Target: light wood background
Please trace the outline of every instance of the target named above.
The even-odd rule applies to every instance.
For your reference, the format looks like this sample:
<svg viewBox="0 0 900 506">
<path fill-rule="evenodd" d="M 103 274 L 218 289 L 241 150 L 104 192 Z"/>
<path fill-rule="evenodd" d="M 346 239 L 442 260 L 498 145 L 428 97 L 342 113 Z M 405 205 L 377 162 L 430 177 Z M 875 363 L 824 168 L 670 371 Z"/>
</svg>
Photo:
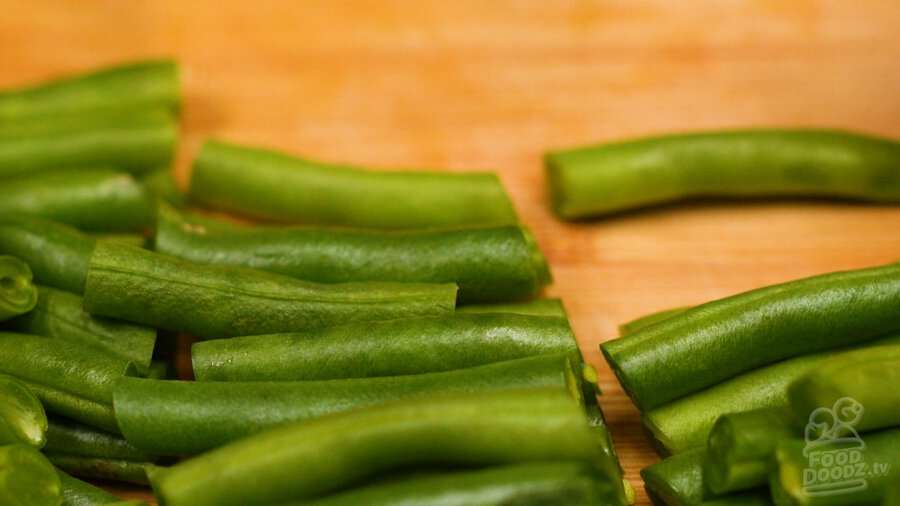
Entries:
<svg viewBox="0 0 900 506">
<path fill-rule="evenodd" d="M 379 1 L 325 2 L 5 0 L 0 5 L 0 87 L 13 86 L 123 60 L 160 56 L 176 56 L 185 67 L 184 133 L 176 172 L 183 183 L 201 140 L 210 136 L 271 147 L 316 158 L 380 167 L 422 167 L 451 171 L 497 169 L 549 260 L 557 282 L 546 295 L 563 297 L 586 357 L 600 368 L 603 403 L 627 475 L 639 490 L 639 504 L 648 504 L 637 471 L 656 460 L 640 433 L 638 415 L 599 356 L 598 344 L 615 336 L 617 323 L 659 309 L 702 302 L 759 286 L 828 271 L 875 265 L 900 258 L 900 208 L 817 202 L 761 202 L 688 204 L 581 224 L 567 224 L 553 219 L 546 204 L 540 154 L 546 149 L 674 131 L 762 125 L 839 127 L 900 138 L 900 3 L 894 1 L 605 1 L 601 2 Z M 126 490 L 129 496 L 149 497 L 145 491 Z"/>
</svg>

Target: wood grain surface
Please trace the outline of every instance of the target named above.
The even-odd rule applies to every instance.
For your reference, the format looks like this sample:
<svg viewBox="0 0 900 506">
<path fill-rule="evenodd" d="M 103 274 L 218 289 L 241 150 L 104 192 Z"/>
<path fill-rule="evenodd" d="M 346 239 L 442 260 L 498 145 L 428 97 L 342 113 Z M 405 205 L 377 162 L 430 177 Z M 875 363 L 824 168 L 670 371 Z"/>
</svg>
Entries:
<svg viewBox="0 0 900 506">
<path fill-rule="evenodd" d="M 546 149 L 674 131 L 764 125 L 837 127 L 900 137 L 900 4 L 894 0 L 859 2 L 796 0 L 689 2 L 606 1 L 600 2 L 375 1 L 323 2 L 7 0 L 0 5 L 0 87 L 14 86 L 124 60 L 160 56 L 176 56 L 186 69 L 183 132 L 176 171 L 183 183 L 200 142 L 210 136 L 276 148 L 310 157 L 382 168 L 408 167 L 452 171 L 496 169 L 550 261 L 556 283 L 546 294 L 563 298 L 585 356 L 600 369 L 604 408 L 627 475 L 639 490 L 639 505 L 648 503 L 637 471 L 656 460 L 640 432 L 639 417 L 599 355 L 598 344 L 616 336 L 616 324 L 654 310 L 706 301 L 756 287 L 833 270 L 871 266 L 900 258 L 900 208 L 828 202 L 723 202 L 679 205 L 573 225 L 555 220 L 546 204 L 541 155 Z M 147 491 L 117 488 L 129 497 L 151 497 Z"/>
</svg>

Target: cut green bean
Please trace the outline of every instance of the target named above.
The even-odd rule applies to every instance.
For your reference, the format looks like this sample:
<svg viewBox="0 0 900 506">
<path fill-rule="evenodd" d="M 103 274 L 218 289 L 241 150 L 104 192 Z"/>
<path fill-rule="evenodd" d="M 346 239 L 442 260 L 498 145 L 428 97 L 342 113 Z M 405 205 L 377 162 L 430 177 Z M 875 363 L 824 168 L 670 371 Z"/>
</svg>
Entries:
<svg viewBox="0 0 900 506">
<path fill-rule="evenodd" d="M 0 332 L 0 373 L 12 375 L 22 381 L 40 400 L 47 411 L 66 416 L 105 430 L 117 432 L 118 428 L 114 419 L 112 407 L 112 393 L 115 382 L 122 377 L 138 373 L 133 364 L 66 341 L 30 335 Z"/>
<path fill-rule="evenodd" d="M 7 255 L 0 255 L 0 321 L 4 321 L 32 310 L 38 302 L 38 290 L 32 283 L 33 275 L 29 265 L 18 258 Z"/>
<path fill-rule="evenodd" d="M 48 420 L 42 404 L 26 385 L 14 377 L 0 373 L 0 446 L 21 443 L 41 449 L 45 444 L 47 439 Z"/>
<path fill-rule="evenodd" d="M 60 479 L 54 467 L 38 450 L 31 446 L 23 444 L 0 446 L 0 504 L 7 506 L 59 506 L 62 500 Z"/>
<path fill-rule="evenodd" d="M 802 439 L 781 441 L 775 453 L 775 463 L 770 473 L 769 485 L 775 504 L 779 506 L 792 505 L 811 506 L 880 504 L 890 484 L 897 481 L 897 470 L 900 466 L 900 427 L 885 430 L 840 438 L 807 442 Z"/>
<path fill-rule="evenodd" d="M 133 362 L 141 375 L 146 373 L 151 361 L 156 340 L 156 330 L 119 321 L 90 315 L 84 311 L 82 297 L 71 293 L 45 287 L 38 287 L 38 303 L 32 311 L 6 322 L 3 327 L 19 333 L 32 334 L 59 339 L 101 350 L 120 359 Z"/>
<path fill-rule="evenodd" d="M 148 476 L 149 471 L 160 467 L 146 462 L 141 462 L 80 456 L 76 455 L 62 454 L 44 452 L 47 459 L 55 466 L 70 474 L 84 478 L 109 480 L 140 485 L 149 485 Z"/>
<path fill-rule="evenodd" d="M 277 503 L 307 499 L 338 490 L 381 472 L 400 467 L 431 464 L 490 465 L 566 460 L 591 464 L 602 454 L 594 434 L 586 422 L 583 411 L 565 390 L 557 389 L 528 389 L 446 395 L 409 400 L 302 421 L 245 438 L 164 470 L 151 472 L 150 478 L 160 503 L 169 506 L 235 505 Z M 616 477 L 609 479 L 614 486 L 620 486 Z"/>
<path fill-rule="evenodd" d="M 149 194 L 168 205 L 181 210 L 187 206 L 187 199 L 186 195 L 180 188 L 176 180 L 172 169 L 168 166 L 164 166 L 151 171 L 141 178 L 140 182 L 145 188 Z"/>
<path fill-rule="evenodd" d="M 444 283 L 457 283 L 459 303 L 507 300 L 536 294 L 542 285 L 550 282 L 550 273 L 545 260 L 527 229 L 519 226 L 491 227 L 472 227 L 444 230 L 420 231 L 364 231 L 302 226 L 297 227 L 271 226 L 244 227 L 206 218 L 194 219 L 165 205 L 160 205 L 154 248 L 158 252 L 196 263 L 253 268 L 314 282 L 333 283 L 378 281 Z"/>
<path fill-rule="evenodd" d="M 561 299 L 557 298 L 548 298 L 544 299 L 538 299 L 520 302 L 491 304 L 478 304 L 459 306 L 454 314 L 497 313 L 511 313 L 536 316 L 549 316 L 554 317 L 567 318 L 568 316 Z"/>
<path fill-rule="evenodd" d="M 374 323 L 354 324 L 300 333 L 242 337 L 234 339 L 194 343 L 191 353 L 195 378 L 199 380 L 221 381 L 306 380 L 392 376 L 452 370 L 530 356 L 555 353 L 568 353 L 580 356 L 575 338 L 566 320 L 560 318 L 494 313 L 406 319 Z"/>
<path fill-rule="evenodd" d="M 711 429 L 717 419 L 723 414 L 770 407 L 788 406 L 787 389 L 794 380 L 833 357 L 857 347 L 879 346 L 890 343 L 900 343 L 900 334 L 846 348 L 797 357 L 751 371 L 686 397 L 654 409 L 645 411 L 642 417 L 644 426 L 660 454 L 675 454 L 706 444 Z"/>
<path fill-rule="evenodd" d="M 17 257 L 28 263 L 33 273 L 35 282 L 74 293 L 83 294 L 85 281 L 92 251 L 96 242 L 95 238 L 71 226 L 42 218 L 22 216 L 0 216 L 0 251 Z"/>
<path fill-rule="evenodd" d="M 704 480 L 710 491 L 717 495 L 765 486 L 768 481 L 769 463 L 780 440 L 794 438 L 802 433 L 791 417 L 789 410 L 781 407 L 754 410 L 723 415 L 715 423 L 709 435 L 707 447 L 707 456 L 703 471 Z"/>
<path fill-rule="evenodd" d="M 103 459 L 117 460 L 160 464 L 168 461 L 140 450 L 121 436 L 97 429 L 70 419 L 55 416 L 49 418 L 49 426 L 47 432 L 47 443 L 44 449 L 44 453 L 62 454 Z"/>
<path fill-rule="evenodd" d="M 668 135 L 553 152 L 546 154 L 545 164 L 553 208 L 560 218 L 569 220 L 613 213 L 691 198 L 708 197 L 769 198 L 774 197 L 827 197 L 879 202 L 900 202 L 900 143 L 894 140 L 841 131 L 794 129 L 758 129 Z"/>
<path fill-rule="evenodd" d="M 153 203 L 142 187 L 128 174 L 106 169 L 85 169 L 44 171 L 30 175 L 13 177 L 0 180 L 0 194 L 4 195 L 0 203 L 0 213 L 41 217 L 72 225 L 82 230 L 114 232 L 141 230 L 153 226 L 155 212 Z"/>
<path fill-rule="evenodd" d="M 844 398 L 849 398 L 862 409 L 862 417 L 854 427 L 859 431 L 868 431 L 900 425 L 900 390 L 885 385 L 900 386 L 900 343 L 863 349 L 834 357 L 794 381 L 787 390 L 794 419 L 800 427 L 806 426 L 814 412 L 821 408 L 829 409 Z"/>
<path fill-rule="evenodd" d="M 58 169 L 68 169 L 110 167 L 135 174 L 143 174 L 157 167 L 171 164 L 174 156 L 178 134 L 177 124 L 171 116 L 161 113 L 142 113 L 126 115 L 92 115 L 80 118 L 49 118 L 41 122 L 0 128 L 0 179 Z"/>
<path fill-rule="evenodd" d="M 194 164 L 189 192 L 189 201 L 208 207 L 273 221 L 367 228 L 411 229 L 483 224 L 504 225 L 517 223 L 517 217 L 511 202 L 495 173 L 454 173 L 363 170 L 349 166 L 311 161 L 276 152 L 215 141 L 206 141 Z"/>
<path fill-rule="evenodd" d="M 292 422 L 413 397 L 517 388 L 554 387 L 571 390 L 574 395 L 581 396 L 580 363 L 574 365 L 568 355 L 546 355 L 451 371 L 402 376 L 311 381 L 273 382 L 231 382 L 167 381 L 127 378 L 118 383 L 114 393 L 114 406 L 118 425 L 128 441 L 142 450 L 157 454 L 180 455 L 194 455 L 246 436 Z"/>
<path fill-rule="evenodd" d="M 95 486 L 71 476 L 63 471 L 57 470 L 60 478 L 62 489 L 62 506 L 94 506 L 102 504 L 112 506 L 147 506 L 145 502 L 136 500 L 126 501 L 117 496 Z"/>
<path fill-rule="evenodd" d="M 619 332 L 620 336 L 632 333 L 682 313 L 690 307 L 680 307 L 660 311 L 643 316 L 619 325 Z"/>
<path fill-rule="evenodd" d="M 626 392 L 640 409 L 652 409 L 754 368 L 795 356 L 859 342 L 900 330 L 900 263 L 884 266 L 827 274 L 762 288 L 703 304 L 651 326 L 603 344 L 601 349 Z"/>
<path fill-rule="evenodd" d="M 306 330 L 346 323 L 452 313 L 455 306 L 456 285 L 450 284 L 373 283 L 317 284 L 251 269 L 194 264 L 137 248 L 102 242 L 95 247 L 86 283 L 84 307 L 89 313 L 118 318 L 159 328 L 188 332 L 205 339 Z"/>
<path fill-rule="evenodd" d="M 86 73 L 56 79 L 27 87 L 0 92 L 0 123 L 38 117 L 56 117 L 69 114 L 93 114 L 105 111 L 129 111 L 153 109 L 166 110 L 173 114 L 177 112 L 181 103 L 179 68 L 174 60 L 147 60 L 106 67 Z"/>
</svg>

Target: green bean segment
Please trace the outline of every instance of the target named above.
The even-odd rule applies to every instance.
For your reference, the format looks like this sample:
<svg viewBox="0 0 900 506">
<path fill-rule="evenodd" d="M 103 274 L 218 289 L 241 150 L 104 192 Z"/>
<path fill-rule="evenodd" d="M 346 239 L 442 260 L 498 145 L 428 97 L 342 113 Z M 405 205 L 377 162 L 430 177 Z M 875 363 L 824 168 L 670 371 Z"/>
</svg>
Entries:
<svg viewBox="0 0 900 506">
<path fill-rule="evenodd" d="M 579 353 L 576 341 L 567 321 L 562 318 L 493 313 L 407 319 L 327 328 L 312 332 L 243 337 L 234 339 L 194 343 L 191 350 L 195 379 L 217 381 L 307 380 L 404 375 L 443 371 L 550 353 Z"/>
<path fill-rule="evenodd" d="M 141 183 L 150 195 L 165 203 L 170 206 L 180 209 L 186 207 L 187 203 L 187 199 L 185 194 L 180 188 L 176 180 L 172 169 L 167 165 L 156 169 L 149 172 L 140 179 Z"/>
<path fill-rule="evenodd" d="M 620 336 L 632 333 L 636 331 L 668 319 L 676 315 L 681 314 L 690 307 L 680 307 L 660 311 L 639 317 L 635 319 L 619 325 L 619 332 Z"/>
<path fill-rule="evenodd" d="M 174 113 L 178 111 L 181 102 L 179 68 L 173 60 L 147 60 L 102 68 L 86 73 L 58 79 L 0 93 L 0 123 L 39 117 L 56 117 L 69 114 L 94 114 L 106 111 L 128 111 L 160 109 Z"/>
<path fill-rule="evenodd" d="M 40 449 L 46 444 L 48 423 L 47 417 L 41 403 L 21 381 L 9 375 L 0 374 L 0 446 L 21 443 Z"/>
<path fill-rule="evenodd" d="M 461 315 L 465 314 L 486 313 L 510 313 L 537 316 L 546 316 L 564 318 L 569 317 L 560 298 L 546 298 L 512 303 L 482 304 L 465 305 L 457 307 L 455 314 Z"/>
<path fill-rule="evenodd" d="M 93 506 L 102 504 L 106 505 L 125 506 L 146 506 L 145 502 L 136 500 L 130 501 L 126 501 L 95 486 L 75 478 L 64 472 L 57 470 L 61 481 L 62 489 L 63 506 Z"/>
<path fill-rule="evenodd" d="M 283 222 L 331 225 L 361 228 L 411 229 L 483 224 L 498 225 L 516 224 L 518 220 L 511 202 L 495 173 L 385 172 L 362 170 L 348 166 L 310 161 L 271 151 L 208 140 L 203 146 L 194 164 L 188 199 L 196 204 L 257 218 Z"/>
<path fill-rule="evenodd" d="M 900 202 L 900 143 L 894 140 L 840 131 L 759 129 L 669 135 L 547 153 L 545 163 L 553 208 L 559 217 L 568 220 L 612 213 L 697 197 L 828 197 L 880 202 Z"/>
<path fill-rule="evenodd" d="M 460 303 L 504 300 L 533 295 L 551 279 L 547 264 L 528 231 L 521 226 L 477 227 L 423 231 L 402 231 L 344 230 L 329 228 L 269 226 L 242 227 L 206 218 L 194 219 L 163 204 L 159 210 L 154 249 L 159 252 L 196 263 L 248 267 L 315 282 L 330 283 L 375 281 L 455 283 L 459 286 L 458 298 Z"/>
<path fill-rule="evenodd" d="M 469 465 L 491 465 L 564 460 L 591 464 L 602 453 L 580 407 L 565 390 L 557 389 L 527 389 L 434 396 L 346 412 L 295 423 L 245 438 L 169 468 L 150 473 L 151 483 L 162 505 L 222 506 L 287 502 L 307 499 L 338 490 L 378 473 L 404 466 L 432 464 Z"/>
<path fill-rule="evenodd" d="M 0 180 L 0 215 L 24 215 L 40 217 L 65 223 L 87 231 L 121 232 L 138 230 L 153 226 L 155 212 L 153 203 L 144 190 L 130 175 L 112 170 L 83 168 L 76 170 L 49 170 L 38 173 L 7 178 Z"/>
<path fill-rule="evenodd" d="M 827 274 L 762 288 L 700 305 L 656 324 L 603 344 L 601 349 L 629 396 L 642 409 L 652 409 L 754 368 L 795 356 L 841 346 L 887 334 L 900 328 L 900 263 L 885 266 Z"/>
<path fill-rule="evenodd" d="M 48 412 L 64 415 L 105 430 L 117 432 L 112 407 L 112 394 L 114 383 L 123 376 L 137 374 L 133 364 L 66 341 L 22 334 L 0 332 L 0 373 L 11 375 L 19 379 L 35 394 Z"/>
<path fill-rule="evenodd" d="M 49 418 L 49 426 L 47 432 L 47 443 L 43 450 L 47 453 L 62 454 L 103 459 L 141 462 L 162 463 L 167 461 L 157 456 L 152 455 L 137 448 L 121 436 L 97 429 L 70 419 L 55 416 Z"/>
<path fill-rule="evenodd" d="M 59 506 L 62 500 L 60 479 L 54 467 L 38 450 L 31 446 L 23 444 L 0 446 L 0 504 L 7 506 Z"/>
<path fill-rule="evenodd" d="M 46 457 L 52 464 L 66 472 L 79 477 L 101 479 L 141 485 L 149 485 L 148 473 L 159 466 L 146 462 L 90 457 L 76 455 L 45 452 Z"/>
<path fill-rule="evenodd" d="M 143 450 L 158 454 L 193 455 L 242 437 L 291 422 L 413 397 L 517 388 L 552 387 L 568 389 L 580 397 L 581 386 L 579 364 L 573 364 L 568 355 L 546 355 L 451 371 L 389 377 L 283 382 L 236 382 L 158 381 L 128 377 L 119 382 L 114 393 L 114 406 L 118 424 L 127 440 Z"/>
<path fill-rule="evenodd" d="M 15 257 L 7 255 L 0 255 L 0 322 L 32 310 L 38 302 L 38 292 L 32 282 L 33 274 L 27 263 Z"/>
<path fill-rule="evenodd" d="M 36 283 L 57 288 L 78 294 L 83 294 L 90 256 L 96 242 L 95 238 L 69 225 L 37 217 L 19 216 L 0 216 L 0 251 L 18 257 L 30 265 Z"/>
</svg>

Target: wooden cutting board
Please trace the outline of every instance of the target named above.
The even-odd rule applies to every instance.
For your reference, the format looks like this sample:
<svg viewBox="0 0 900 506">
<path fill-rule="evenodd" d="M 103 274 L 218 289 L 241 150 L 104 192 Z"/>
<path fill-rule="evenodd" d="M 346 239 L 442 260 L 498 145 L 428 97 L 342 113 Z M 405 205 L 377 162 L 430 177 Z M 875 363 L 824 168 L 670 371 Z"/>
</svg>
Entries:
<svg viewBox="0 0 900 506">
<path fill-rule="evenodd" d="M 637 471 L 656 460 L 640 432 L 638 414 L 599 355 L 598 344 L 615 336 L 617 323 L 660 309 L 697 303 L 768 284 L 834 270 L 871 266 L 900 258 L 900 208 L 817 202 L 705 203 L 680 205 L 588 223 L 568 224 L 555 220 L 547 208 L 541 156 L 546 149 L 674 131 L 762 125 L 838 127 L 898 137 L 900 128 L 900 5 L 895 1 L 848 2 L 797 0 L 703 2 L 627 1 L 584 2 L 382 1 L 321 2 L 220 0 L 215 2 L 152 1 L 6 0 L 0 18 L 0 87 L 14 86 L 118 61 L 155 56 L 176 56 L 185 68 L 184 134 L 176 173 L 186 183 L 190 163 L 202 140 L 211 136 L 280 149 L 316 158 L 383 168 L 405 167 L 452 171 L 496 169 L 550 261 L 556 281 L 546 294 L 563 298 L 586 357 L 599 367 L 604 407 L 627 475 L 639 490 L 639 504 L 648 504 Z M 129 497 L 150 498 L 147 491 L 116 488 Z"/>
</svg>

